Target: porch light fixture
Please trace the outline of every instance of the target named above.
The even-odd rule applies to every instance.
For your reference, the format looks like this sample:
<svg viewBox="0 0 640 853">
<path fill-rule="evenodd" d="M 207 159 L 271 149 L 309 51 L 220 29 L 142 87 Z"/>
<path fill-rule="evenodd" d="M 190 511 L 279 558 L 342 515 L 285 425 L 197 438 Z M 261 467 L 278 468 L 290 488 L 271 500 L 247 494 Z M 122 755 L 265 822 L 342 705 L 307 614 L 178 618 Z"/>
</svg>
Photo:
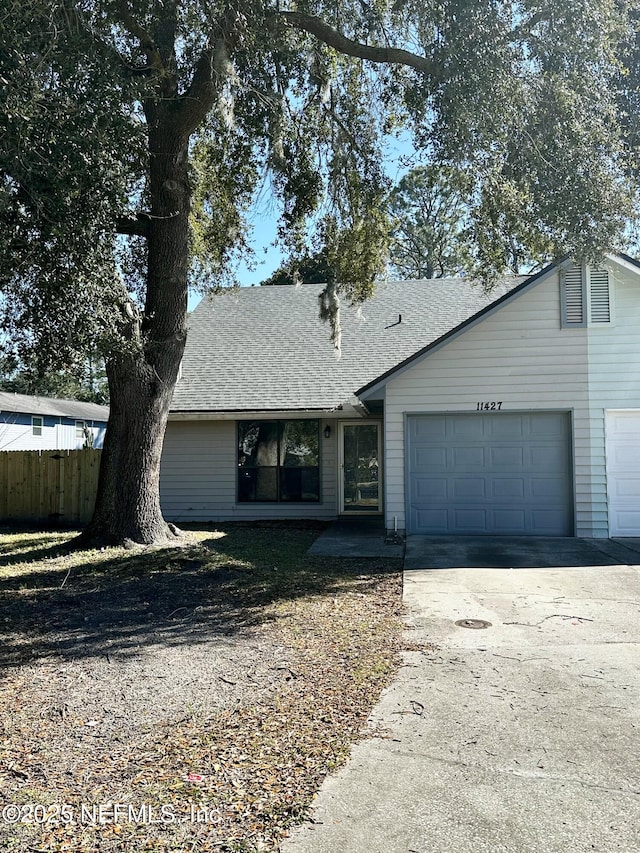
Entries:
<svg viewBox="0 0 640 853">
<path fill-rule="evenodd" d="M 331 433 L 331 429 L 330 425 L 326 425 L 324 429 L 324 437 L 329 440 Z"/>
</svg>

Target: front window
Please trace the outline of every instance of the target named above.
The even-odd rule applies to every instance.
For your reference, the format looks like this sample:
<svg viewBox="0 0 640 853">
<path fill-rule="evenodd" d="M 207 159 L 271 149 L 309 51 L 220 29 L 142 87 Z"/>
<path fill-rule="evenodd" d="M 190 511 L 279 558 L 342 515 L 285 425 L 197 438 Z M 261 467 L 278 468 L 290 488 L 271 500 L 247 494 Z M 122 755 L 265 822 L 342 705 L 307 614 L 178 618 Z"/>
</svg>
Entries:
<svg viewBox="0 0 640 853">
<path fill-rule="evenodd" d="M 265 421 L 242 421 L 238 423 L 238 502 L 302 502 L 319 501 L 319 420 L 269 420 Z"/>
<path fill-rule="evenodd" d="M 32 416 L 32 432 L 33 436 L 42 436 L 43 420 L 42 416 Z"/>
<path fill-rule="evenodd" d="M 84 439 L 85 435 L 85 421 L 75 421 L 75 433 L 76 439 Z"/>
</svg>

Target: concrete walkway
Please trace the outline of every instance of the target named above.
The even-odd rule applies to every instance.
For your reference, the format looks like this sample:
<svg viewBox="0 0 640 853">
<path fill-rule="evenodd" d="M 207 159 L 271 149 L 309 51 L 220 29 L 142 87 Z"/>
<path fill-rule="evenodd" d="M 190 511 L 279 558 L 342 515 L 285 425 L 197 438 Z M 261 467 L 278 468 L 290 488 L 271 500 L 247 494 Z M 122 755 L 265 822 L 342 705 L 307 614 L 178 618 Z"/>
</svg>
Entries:
<svg viewBox="0 0 640 853">
<path fill-rule="evenodd" d="M 401 558 L 404 553 L 404 544 L 401 539 L 395 540 L 387 537 L 383 518 L 378 516 L 370 518 L 340 518 L 331 524 L 314 542 L 308 552 L 312 556 L 380 558 Z"/>
<path fill-rule="evenodd" d="M 405 652 L 405 665 L 372 714 L 375 734 L 354 747 L 350 762 L 322 786 L 311 821 L 298 828 L 281 847 L 282 853 L 544 853 L 631 853 L 640 849 L 640 571 L 637 566 L 615 565 L 579 568 L 418 570 L 405 572 L 405 601 L 409 609 L 407 638 L 414 648 L 424 642 L 434 644 L 421 651 Z M 491 626 L 476 630 L 455 624 L 465 620 L 485 620 Z"/>
</svg>

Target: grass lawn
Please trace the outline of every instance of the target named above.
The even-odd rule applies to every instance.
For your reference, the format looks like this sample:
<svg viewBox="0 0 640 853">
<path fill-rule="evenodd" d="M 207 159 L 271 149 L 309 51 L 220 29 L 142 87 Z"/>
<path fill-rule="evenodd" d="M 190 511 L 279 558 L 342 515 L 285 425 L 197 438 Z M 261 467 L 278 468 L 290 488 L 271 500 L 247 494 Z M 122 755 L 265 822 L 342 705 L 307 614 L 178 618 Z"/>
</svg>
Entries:
<svg viewBox="0 0 640 853">
<path fill-rule="evenodd" d="M 401 647 L 401 561 L 312 558 L 305 554 L 319 530 L 286 526 L 223 525 L 217 528 L 192 530 L 196 542 L 188 548 L 138 551 L 111 549 L 76 552 L 64 550 L 73 533 L 0 531 L 0 706 L 0 848 L 7 853 L 41 851 L 273 851 L 290 826 L 303 819 L 322 778 L 345 761 L 351 744 L 362 736 L 369 711 L 398 667 Z"/>
</svg>

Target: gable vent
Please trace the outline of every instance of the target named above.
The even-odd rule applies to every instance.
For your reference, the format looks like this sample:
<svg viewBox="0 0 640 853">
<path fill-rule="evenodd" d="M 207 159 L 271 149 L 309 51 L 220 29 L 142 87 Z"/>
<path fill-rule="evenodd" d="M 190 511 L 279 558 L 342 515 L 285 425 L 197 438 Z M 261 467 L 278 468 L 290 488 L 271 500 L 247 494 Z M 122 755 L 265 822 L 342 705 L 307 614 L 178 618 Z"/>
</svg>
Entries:
<svg viewBox="0 0 640 853">
<path fill-rule="evenodd" d="M 564 323 L 568 325 L 581 325 L 585 324 L 584 303 L 583 282 L 582 271 L 581 267 L 573 266 L 564 271 L 564 290 L 563 294 L 564 298 L 563 310 L 564 316 Z"/>
<path fill-rule="evenodd" d="M 590 323 L 609 323 L 611 319 L 609 284 L 608 270 L 596 269 L 591 269 L 590 278 Z"/>
</svg>

